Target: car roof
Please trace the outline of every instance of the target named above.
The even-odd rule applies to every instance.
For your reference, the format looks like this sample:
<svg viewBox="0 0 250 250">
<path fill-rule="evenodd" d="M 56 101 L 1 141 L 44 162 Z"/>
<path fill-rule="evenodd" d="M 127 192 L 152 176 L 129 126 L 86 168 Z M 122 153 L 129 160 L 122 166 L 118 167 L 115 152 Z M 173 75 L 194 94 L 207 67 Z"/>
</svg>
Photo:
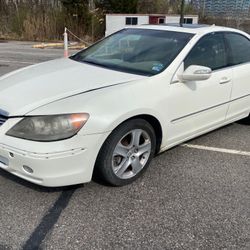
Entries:
<svg viewBox="0 0 250 250">
<path fill-rule="evenodd" d="M 165 23 L 163 24 L 158 24 L 161 25 L 165 26 L 180 27 L 193 29 L 195 28 L 199 28 L 208 27 L 212 25 L 204 24 L 182 24 L 182 25 L 179 23 Z"/>
<path fill-rule="evenodd" d="M 160 30 L 172 31 L 188 33 L 196 34 L 201 35 L 213 32 L 224 31 L 241 33 L 242 34 L 249 36 L 248 34 L 242 31 L 235 29 L 227 27 L 213 25 L 201 24 L 183 24 L 183 26 L 177 23 L 171 23 L 173 24 L 168 24 L 148 25 L 144 25 L 136 26 L 135 28 L 151 29 Z"/>
</svg>

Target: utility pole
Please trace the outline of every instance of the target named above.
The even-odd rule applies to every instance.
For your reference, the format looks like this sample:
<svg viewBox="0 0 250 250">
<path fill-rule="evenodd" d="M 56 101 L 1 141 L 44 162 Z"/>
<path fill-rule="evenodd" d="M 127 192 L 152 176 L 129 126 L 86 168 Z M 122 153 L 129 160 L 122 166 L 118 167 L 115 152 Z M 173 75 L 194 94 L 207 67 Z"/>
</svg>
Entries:
<svg viewBox="0 0 250 250">
<path fill-rule="evenodd" d="M 89 12 L 90 12 L 92 16 L 91 17 L 91 37 L 93 43 L 94 41 L 94 19 L 95 9 L 95 5 L 94 0 L 89 0 Z"/>
<path fill-rule="evenodd" d="M 185 0 L 181 0 L 181 8 L 180 23 L 181 28 L 182 27 L 184 22 L 184 14 Z"/>
</svg>

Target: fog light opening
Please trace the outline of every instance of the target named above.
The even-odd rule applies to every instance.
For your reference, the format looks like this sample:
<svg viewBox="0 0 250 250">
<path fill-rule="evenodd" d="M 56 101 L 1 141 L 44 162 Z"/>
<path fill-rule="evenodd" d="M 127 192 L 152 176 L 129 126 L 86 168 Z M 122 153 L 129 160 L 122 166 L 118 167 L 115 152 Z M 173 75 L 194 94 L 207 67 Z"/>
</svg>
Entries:
<svg viewBox="0 0 250 250">
<path fill-rule="evenodd" d="M 33 169 L 25 165 L 23 165 L 23 170 L 28 173 L 31 174 L 34 172 Z"/>
</svg>

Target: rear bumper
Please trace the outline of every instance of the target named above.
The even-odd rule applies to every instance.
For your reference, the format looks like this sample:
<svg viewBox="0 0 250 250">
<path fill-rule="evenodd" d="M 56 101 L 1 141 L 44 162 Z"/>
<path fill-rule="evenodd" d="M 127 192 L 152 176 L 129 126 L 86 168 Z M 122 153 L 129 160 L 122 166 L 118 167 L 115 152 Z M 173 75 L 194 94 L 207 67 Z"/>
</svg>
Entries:
<svg viewBox="0 0 250 250">
<path fill-rule="evenodd" d="M 5 143 L 0 143 L 0 168 L 1 168 L 19 177 L 35 184 L 51 187 L 72 185 L 76 184 L 89 182 L 91 180 L 95 161 L 101 146 L 106 138 L 107 134 L 99 134 L 95 135 L 88 135 L 82 136 L 78 135 L 70 139 L 51 143 L 33 142 L 5 136 L 5 139 L 9 139 L 9 144 Z M 33 171 L 27 171 L 27 167 L 31 169 Z"/>
</svg>

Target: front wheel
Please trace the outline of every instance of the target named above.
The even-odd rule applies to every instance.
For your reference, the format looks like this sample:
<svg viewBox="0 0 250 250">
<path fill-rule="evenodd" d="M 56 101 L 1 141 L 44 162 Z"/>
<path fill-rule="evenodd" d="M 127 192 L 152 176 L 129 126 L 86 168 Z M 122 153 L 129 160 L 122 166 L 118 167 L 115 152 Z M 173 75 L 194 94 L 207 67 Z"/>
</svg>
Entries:
<svg viewBox="0 0 250 250">
<path fill-rule="evenodd" d="M 156 147 L 156 141 L 154 129 L 152 127 L 148 122 L 142 119 L 133 119 L 135 120 L 130 120 L 122 124 L 115 129 L 107 139 L 101 149 L 96 162 L 95 169 L 95 176 L 100 179 L 104 180 L 105 182 L 114 186 L 121 186 L 129 184 L 139 177 L 147 168 L 154 155 Z"/>
</svg>

